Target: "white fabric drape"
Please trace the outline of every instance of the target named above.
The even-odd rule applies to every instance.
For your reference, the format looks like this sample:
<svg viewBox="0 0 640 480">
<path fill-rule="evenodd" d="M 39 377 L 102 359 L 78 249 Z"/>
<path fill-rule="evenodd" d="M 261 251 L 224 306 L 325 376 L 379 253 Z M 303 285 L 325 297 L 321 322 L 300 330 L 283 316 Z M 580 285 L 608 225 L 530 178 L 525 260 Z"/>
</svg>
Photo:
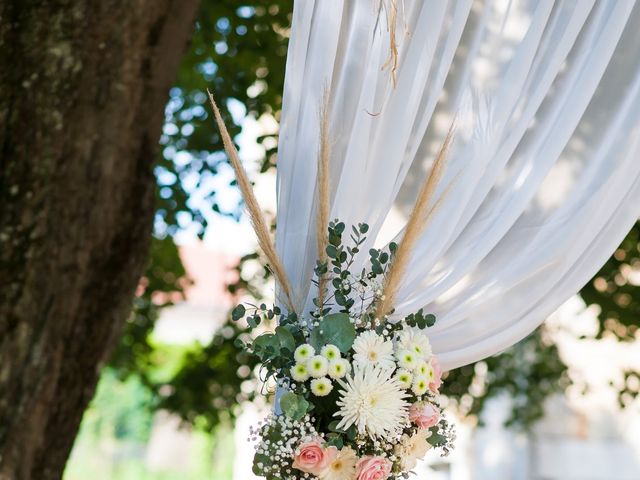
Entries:
<svg viewBox="0 0 640 480">
<path fill-rule="evenodd" d="M 460 366 L 499 352 L 524 337 L 593 276 L 640 216 L 640 6 L 629 0 L 519 1 L 398 1 L 397 36 L 399 55 L 395 88 L 388 69 L 381 69 L 389 56 L 388 1 L 373 0 L 298 0 L 295 4 L 285 84 L 278 163 L 278 229 L 276 242 L 300 306 L 309 305 L 312 269 L 317 255 L 315 244 L 315 191 L 320 107 L 325 89 L 329 94 L 333 154 L 331 160 L 332 216 L 348 224 L 370 223 L 372 242 L 402 234 L 394 219 L 406 217 L 432 159 L 455 115 L 459 126 L 440 191 L 455 178 L 443 204 L 421 238 L 398 297 L 396 314 L 403 315 L 423 307 L 439 317 L 429 336 L 445 368 Z"/>
</svg>

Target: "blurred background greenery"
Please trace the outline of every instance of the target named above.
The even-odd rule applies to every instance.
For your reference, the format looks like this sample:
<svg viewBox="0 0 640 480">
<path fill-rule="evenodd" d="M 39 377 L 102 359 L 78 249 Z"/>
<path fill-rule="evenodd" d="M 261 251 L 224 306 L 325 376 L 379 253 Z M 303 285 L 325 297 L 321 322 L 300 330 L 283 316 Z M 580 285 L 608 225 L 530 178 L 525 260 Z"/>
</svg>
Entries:
<svg viewBox="0 0 640 480">
<path fill-rule="evenodd" d="M 86 415 L 64 478 L 71 480 L 83 478 L 106 479 L 184 479 L 184 473 L 146 472 L 141 454 L 150 437 L 155 412 L 167 411 L 180 417 L 194 432 L 188 478 L 231 478 L 233 451 L 232 426 L 239 409 L 238 405 L 252 396 L 241 389 L 246 377 L 237 375 L 241 365 L 249 361 L 232 345 L 240 331 L 230 322 L 216 334 L 209 344 L 169 345 L 154 341 L 152 333 L 160 311 L 179 300 L 190 281 L 180 259 L 175 237 L 185 233 L 202 238 L 208 231 L 211 214 L 241 220 L 242 204 L 222 198 L 219 190 L 234 189 L 233 179 L 222 187 L 211 188 L 211 179 L 218 178 L 226 163 L 219 137 L 207 112 L 205 88 L 214 90 L 219 103 L 235 114 L 225 117 L 232 134 L 239 134 L 244 119 L 270 115 L 277 120 L 281 109 L 286 54 L 292 2 L 272 0 L 204 0 L 194 34 L 166 108 L 166 123 L 161 140 L 162 153 L 157 162 L 157 211 L 150 259 L 121 341 L 109 365 L 104 368 L 98 391 Z M 513 399 L 509 424 L 515 428 L 528 429 L 542 416 L 545 399 L 581 382 L 571 375 L 545 325 L 504 353 L 448 373 L 444 392 L 455 402 L 461 414 L 481 419 L 483 408 L 490 399 L 506 393 Z M 613 256 L 579 294 L 587 305 L 595 305 L 599 313 L 596 339 L 614 338 L 623 343 L 636 340 L 640 310 L 640 290 L 628 281 L 629 271 L 640 267 L 640 223 L 636 225 Z M 265 268 L 247 278 L 243 274 L 243 264 L 260 257 L 255 252 L 240 258 L 237 278 L 227 286 L 230 294 L 259 296 L 268 272 Z M 640 372 L 627 370 L 615 386 L 621 407 L 629 404 L 637 397 Z M 265 153 L 256 174 L 268 172 L 276 167 L 274 134 L 259 138 Z"/>
</svg>

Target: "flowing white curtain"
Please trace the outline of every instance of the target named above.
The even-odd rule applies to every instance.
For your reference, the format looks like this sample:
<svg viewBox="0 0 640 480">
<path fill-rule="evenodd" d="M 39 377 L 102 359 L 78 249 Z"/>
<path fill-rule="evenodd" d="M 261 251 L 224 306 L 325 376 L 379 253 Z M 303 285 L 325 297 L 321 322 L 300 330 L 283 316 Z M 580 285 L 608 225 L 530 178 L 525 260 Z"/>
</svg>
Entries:
<svg viewBox="0 0 640 480">
<path fill-rule="evenodd" d="M 295 4 L 285 84 L 278 163 L 278 229 L 276 242 L 300 306 L 309 305 L 312 270 L 317 255 L 315 243 L 316 179 L 320 105 L 326 89 L 329 93 L 332 152 L 331 164 L 332 216 L 350 224 L 367 221 L 371 227 L 371 241 L 378 244 L 402 233 L 398 219 L 405 218 L 453 117 L 457 115 L 459 126 L 441 189 L 454 179 L 442 205 L 420 239 L 397 299 L 397 316 L 423 308 L 439 317 L 429 334 L 445 368 L 460 366 L 499 352 L 524 337 L 593 276 L 640 216 L 640 6 L 629 0 L 497 1 L 397 0 L 398 63 L 394 87 L 390 67 L 382 68 L 391 52 L 388 19 L 390 0 L 298 0 Z"/>
</svg>

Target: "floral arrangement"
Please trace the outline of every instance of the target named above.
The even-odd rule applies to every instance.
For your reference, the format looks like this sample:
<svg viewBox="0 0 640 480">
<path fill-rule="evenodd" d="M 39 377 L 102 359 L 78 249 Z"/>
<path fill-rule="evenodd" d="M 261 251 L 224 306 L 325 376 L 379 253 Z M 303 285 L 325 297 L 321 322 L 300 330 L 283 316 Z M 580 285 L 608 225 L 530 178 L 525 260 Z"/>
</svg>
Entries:
<svg viewBox="0 0 640 480">
<path fill-rule="evenodd" d="M 398 247 L 392 242 L 387 249 L 369 249 L 369 268 L 356 273 L 351 272 L 355 257 L 365 241 L 368 226 L 364 223 L 350 229 L 350 246 L 342 245 L 346 225 L 336 220 L 329 224 L 325 259 L 317 261 L 313 283 L 321 293 L 314 300 L 314 308 L 305 316 L 264 305 L 239 305 L 231 312 L 234 320 L 244 319 L 251 330 L 259 330 L 266 319 L 278 322 L 274 332 L 251 336 L 240 343 L 260 360 L 265 380 L 273 380 L 277 386 L 276 411 L 252 432 L 251 437 L 257 442 L 253 472 L 268 479 L 376 480 L 405 478 L 429 449 L 435 447 L 448 454 L 454 435 L 452 428 L 444 417 L 439 396 L 442 373 L 438 360 L 432 353 L 426 329 L 435 323 L 435 317 L 420 310 L 398 321 L 379 314 L 377 307 L 383 296 L 383 286 Z"/>
<path fill-rule="evenodd" d="M 321 110 L 317 178 L 318 205 L 316 223 L 317 261 L 312 282 L 318 294 L 309 313 L 299 315 L 293 300 L 293 290 L 270 236 L 268 227 L 232 140 L 213 97 L 209 91 L 213 113 L 260 246 L 279 286 L 282 308 L 239 304 L 232 312 L 233 320 L 245 319 L 250 331 L 246 341 L 239 339 L 240 345 L 260 360 L 266 385 L 272 380 L 276 386 L 276 410 L 251 434 L 257 444 L 253 467 L 255 473 L 269 479 L 376 480 L 408 478 L 410 472 L 429 449 L 435 447 L 448 454 L 454 437 L 453 430 L 444 417 L 439 396 L 442 373 L 439 363 L 432 353 L 426 330 L 435 323 L 436 317 L 421 310 L 402 319 L 392 318 L 397 291 L 416 242 L 446 194 L 451 182 L 436 201 L 435 193 L 442 177 L 453 132 L 452 125 L 420 191 L 399 244 L 392 243 L 385 249 L 369 249 L 368 268 L 353 273 L 356 257 L 364 246 L 369 226 L 364 223 L 350 227 L 351 245 L 344 246 L 345 224 L 336 220 L 329 223 L 330 199 L 329 171 L 331 158 L 327 94 Z M 276 321 L 275 331 L 256 336 L 265 320 Z"/>
</svg>

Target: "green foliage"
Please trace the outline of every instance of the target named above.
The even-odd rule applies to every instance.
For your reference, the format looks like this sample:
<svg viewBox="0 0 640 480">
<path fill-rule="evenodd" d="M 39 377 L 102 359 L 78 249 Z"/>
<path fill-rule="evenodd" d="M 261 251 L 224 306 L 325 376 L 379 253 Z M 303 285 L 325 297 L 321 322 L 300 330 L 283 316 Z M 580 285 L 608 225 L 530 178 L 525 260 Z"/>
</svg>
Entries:
<svg viewBox="0 0 640 480">
<path fill-rule="evenodd" d="M 344 313 L 326 314 L 321 321 L 318 327 L 314 328 L 310 337 L 310 344 L 318 351 L 325 345 L 332 344 L 338 347 L 342 353 L 346 353 L 352 346 L 356 336 L 356 331 L 354 326 L 351 322 L 348 315 Z"/>
<path fill-rule="evenodd" d="M 445 377 L 441 390 L 444 395 L 457 400 L 463 414 L 478 416 L 481 422 L 481 413 L 488 400 L 503 394 L 509 395 L 514 403 L 507 425 L 526 429 L 543 416 L 545 399 L 554 394 L 562 394 L 570 383 L 567 368 L 559 356 L 557 348 L 544 334 L 544 328 L 540 328 L 528 337 L 499 355 L 453 370 Z"/>
<path fill-rule="evenodd" d="M 420 329 L 424 329 L 428 327 L 432 327 L 435 323 L 436 319 L 435 315 L 431 314 L 424 315 L 422 308 L 418 312 L 410 314 L 405 318 L 406 323 L 410 326 L 415 327 L 419 327 Z"/>
<path fill-rule="evenodd" d="M 239 304 L 232 310 L 232 320 L 236 321 L 244 317 L 246 310 L 244 306 L 245 305 Z"/>
<path fill-rule="evenodd" d="M 353 318 L 361 318 L 362 321 L 372 323 L 374 311 L 370 308 L 376 300 L 374 291 L 371 287 L 376 278 L 383 276 L 387 271 L 394 252 L 397 247 L 393 242 L 387 249 L 370 249 L 369 254 L 371 268 L 367 272 L 364 268 L 361 272 L 352 272 L 351 269 L 362 245 L 365 241 L 369 226 L 363 223 L 351 227 L 349 237 L 351 241 L 350 245 L 345 244 L 343 238 L 346 228 L 345 224 L 336 219 L 330 222 L 328 229 L 329 244 L 325 250 L 329 259 L 328 265 L 318 261 L 314 270 L 315 277 L 312 281 L 314 285 L 319 286 L 319 277 L 329 278 L 332 291 L 321 303 L 317 298 L 312 301 L 318 310 L 312 313 L 318 318 L 331 311 L 333 307 Z"/>
<path fill-rule="evenodd" d="M 584 286 L 579 294 L 588 305 L 597 305 L 599 309 L 599 326 L 596 338 L 612 337 L 622 341 L 632 341 L 636 339 L 640 322 L 640 289 L 637 281 L 632 280 L 631 273 L 640 269 L 640 221 L 628 234 L 616 251 L 589 283 Z"/>
<path fill-rule="evenodd" d="M 186 422 L 207 430 L 213 430 L 221 422 L 233 420 L 237 412 L 236 404 L 253 398 L 253 394 L 243 393 L 242 383 L 248 380 L 256 364 L 253 358 L 234 345 L 235 338 L 242 334 L 242 330 L 233 324 L 227 324 L 215 335 L 211 343 L 206 346 L 195 345 L 183 358 L 182 363 L 177 370 L 168 380 L 156 382 L 153 386 L 158 398 L 157 408 L 168 410 L 177 414 Z"/>
<path fill-rule="evenodd" d="M 292 355 L 296 347 L 296 340 L 294 336 L 291 332 L 290 327 L 284 326 L 278 326 L 275 330 L 275 335 L 277 339 L 279 344 L 280 350 L 284 355 Z"/>
<path fill-rule="evenodd" d="M 219 428 L 212 434 L 197 428 L 191 429 L 189 453 L 178 469 L 166 469 L 149 471 L 145 446 L 150 441 L 154 413 L 148 389 L 133 375 L 123 382 L 115 376 L 113 370 L 106 369 L 102 376 L 95 396 L 85 413 L 81 429 L 63 476 L 64 480 L 79 480 L 89 478 L 93 480 L 199 480 L 205 478 L 225 479 L 230 480 L 233 476 L 233 461 L 235 445 L 232 428 Z"/>
<path fill-rule="evenodd" d="M 101 436 L 110 436 L 116 439 L 124 439 L 143 443 L 148 440 L 151 432 L 153 410 L 150 407 L 152 398 L 149 391 L 134 376 L 123 382 L 119 381 L 112 370 L 108 370 L 102 376 L 95 396 L 83 422 L 83 433 L 93 435 L 96 439 Z"/>
<path fill-rule="evenodd" d="M 301 395 L 298 395 L 292 392 L 285 392 L 280 398 L 279 404 L 282 411 L 285 415 L 295 421 L 300 421 L 307 412 L 310 406 L 309 402 Z"/>
<path fill-rule="evenodd" d="M 264 113 L 277 114 L 281 107 L 288 32 L 291 13 L 291 3 L 283 0 L 253 0 L 246 2 L 231 0 L 203 0 L 191 44 L 182 62 L 176 84 L 172 90 L 165 112 L 165 129 L 160 141 L 163 151 L 156 168 L 158 183 L 158 204 L 156 229 L 173 234 L 179 226 L 192 225 L 202 234 L 207 224 L 206 213 L 197 203 L 188 201 L 193 185 L 202 186 L 224 169 L 225 158 L 220 136 L 214 126 L 207 104 L 206 88 L 213 92 L 219 105 L 224 106 L 233 103 L 250 115 L 257 117 Z M 219 204 L 215 189 L 208 189 L 204 198 L 215 212 L 239 218 L 241 210 L 237 207 Z M 262 172 L 275 165 L 275 142 L 273 137 L 262 137 L 266 152 L 262 167 Z M 226 123 L 232 135 L 239 133 L 238 119 L 225 114 Z"/>
</svg>

